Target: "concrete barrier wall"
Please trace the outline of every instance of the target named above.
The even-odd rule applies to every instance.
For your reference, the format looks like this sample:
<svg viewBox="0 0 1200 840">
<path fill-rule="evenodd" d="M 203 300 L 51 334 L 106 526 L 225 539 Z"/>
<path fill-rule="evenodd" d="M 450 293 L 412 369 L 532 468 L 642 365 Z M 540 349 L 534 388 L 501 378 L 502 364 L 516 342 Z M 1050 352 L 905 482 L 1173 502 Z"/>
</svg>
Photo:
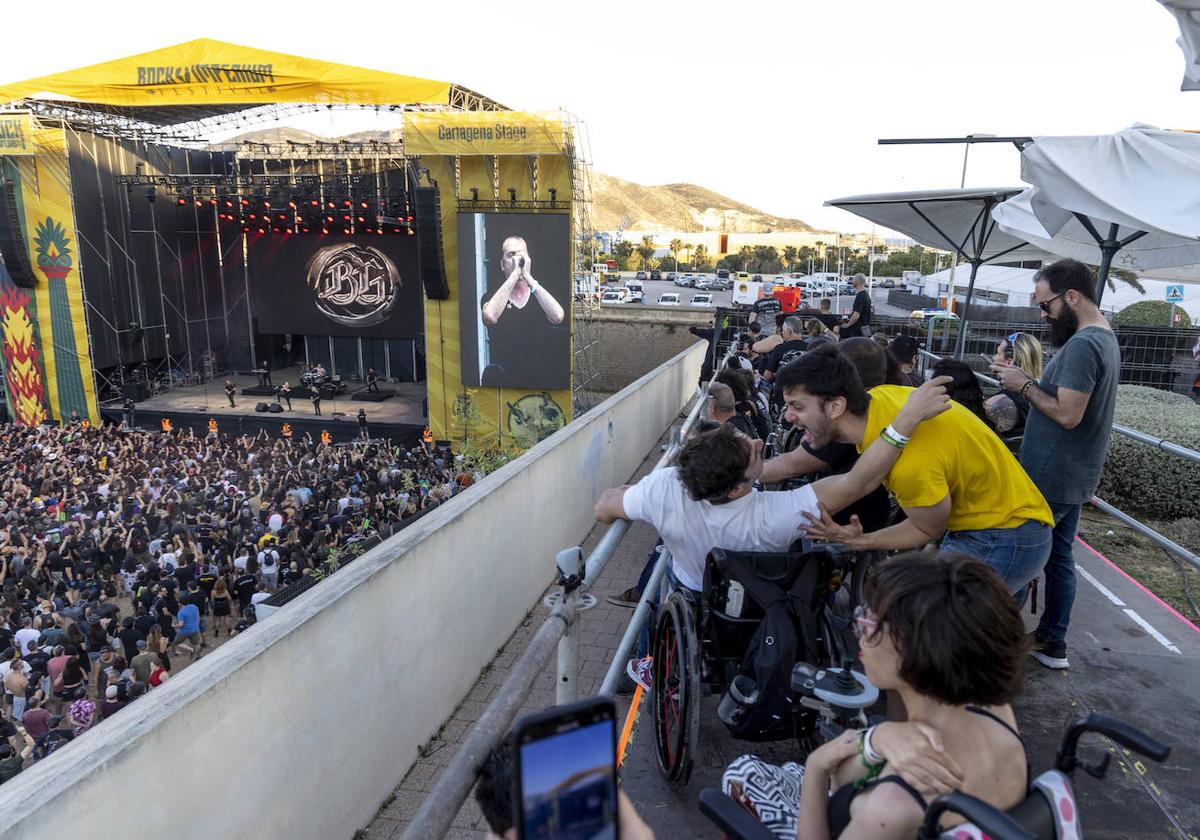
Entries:
<svg viewBox="0 0 1200 840">
<path fill-rule="evenodd" d="M 10 840 L 80 837 L 263 838 L 349 838 L 366 823 L 412 765 L 419 747 L 439 729 L 554 577 L 554 553 L 580 541 L 592 524 L 591 506 L 601 489 L 627 480 L 695 391 L 705 345 L 697 343 L 398 535 L 370 552 L 65 748 L 0 787 L 0 837 Z"/>
<path fill-rule="evenodd" d="M 601 308 L 583 315 L 590 323 L 596 343 L 590 360 L 597 377 L 588 387 L 596 391 L 614 393 L 670 359 L 697 340 L 688 327 L 712 328 L 714 310 L 627 305 Z"/>
</svg>

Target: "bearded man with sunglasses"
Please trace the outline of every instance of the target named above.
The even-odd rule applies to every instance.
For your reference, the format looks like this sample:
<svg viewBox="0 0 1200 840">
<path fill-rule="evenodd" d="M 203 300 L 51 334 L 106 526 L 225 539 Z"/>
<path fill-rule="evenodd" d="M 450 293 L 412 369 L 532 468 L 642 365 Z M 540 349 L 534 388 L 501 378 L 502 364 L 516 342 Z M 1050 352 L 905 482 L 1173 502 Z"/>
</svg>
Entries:
<svg viewBox="0 0 1200 840">
<path fill-rule="evenodd" d="M 1050 329 L 1050 343 L 1058 348 L 1039 381 L 1011 363 L 991 366 L 1005 390 L 1017 392 L 1031 402 L 1019 460 L 1050 505 L 1055 522 L 1050 556 L 1046 566 L 1046 605 L 1035 634 L 1034 657 L 1045 666 L 1056 669 L 1069 668 L 1065 640 L 1077 585 L 1072 550 L 1082 505 L 1094 495 L 1105 460 L 1112 425 L 1121 358 L 1116 336 L 1095 301 L 1095 279 L 1089 267 L 1073 259 L 1064 259 L 1040 269 L 1035 276 L 1035 298 Z"/>
</svg>

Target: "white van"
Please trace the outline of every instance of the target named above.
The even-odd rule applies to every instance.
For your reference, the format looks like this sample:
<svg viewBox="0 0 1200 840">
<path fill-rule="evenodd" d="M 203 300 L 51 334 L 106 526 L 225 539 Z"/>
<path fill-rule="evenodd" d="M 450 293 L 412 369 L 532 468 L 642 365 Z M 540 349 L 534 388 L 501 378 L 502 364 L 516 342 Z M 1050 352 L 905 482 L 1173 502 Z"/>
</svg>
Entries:
<svg viewBox="0 0 1200 840">
<path fill-rule="evenodd" d="M 627 302 L 632 303 L 644 303 L 644 288 L 641 281 L 633 280 L 628 280 L 625 285 L 625 290 L 627 294 Z"/>
<path fill-rule="evenodd" d="M 659 296 L 658 301 L 658 305 L 663 306 L 679 306 L 680 297 L 678 293 L 664 293 Z"/>
</svg>

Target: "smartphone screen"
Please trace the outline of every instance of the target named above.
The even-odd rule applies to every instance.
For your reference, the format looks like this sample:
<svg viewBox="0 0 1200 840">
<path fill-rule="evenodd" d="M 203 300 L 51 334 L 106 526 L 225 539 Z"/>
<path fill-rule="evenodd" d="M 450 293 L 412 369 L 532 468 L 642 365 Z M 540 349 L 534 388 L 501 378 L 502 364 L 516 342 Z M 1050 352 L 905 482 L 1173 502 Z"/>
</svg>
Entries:
<svg viewBox="0 0 1200 840">
<path fill-rule="evenodd" d="M 612 702 L 603 698 L 554 709 L 522 720 L 516 730 L 518 837 L 552 840 L 604 840 L 617 837 L 617 812 L 615 711 Z"/>
</svg>

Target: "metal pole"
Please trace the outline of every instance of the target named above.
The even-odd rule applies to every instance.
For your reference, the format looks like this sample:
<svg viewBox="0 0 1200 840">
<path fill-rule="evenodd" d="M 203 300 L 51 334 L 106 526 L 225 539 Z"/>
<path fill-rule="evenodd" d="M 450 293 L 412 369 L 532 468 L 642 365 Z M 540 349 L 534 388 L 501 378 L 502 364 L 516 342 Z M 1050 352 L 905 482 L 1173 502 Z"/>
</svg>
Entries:
<svg viewBox="0 0 1200 840">
<path fill-rule="evenodd" d="M 948 285 L 947 308 L 950 311 L 954 311 L 954 295 L 955 291 L 954 282 L 955 275 L 958 262 L 958 253 L 956 249 L 953 255 L 950 270 Z M 960 189 L 965 188 L 965 179 L 967 171 L 969 152 L 973 135 L 969 135 L 966 139 L 964 146 L 964 155 L 962 171 L 960 182 Z"/>
<path fill-rule="evenodd" d="M 954 357 L 962 360 L 965 344 L 969 311 L 969 305 L 972 299 L 974 286 L 978 270 L 981 263 L 976 260 L 971 262 L 971 268 L 968 287 L 963 308 L 963 312 L 959 324 L 959 330 L 955 345 Z"/>
<path fill-rule="evenodd" d="M 610 696 L 614 693 L 618 681 L 623 673 L 634 644 L 641 631 L 649 610 L 649 600 L 652 594 L 658 591 L 666 571 L 672 561 L 670 551 L 664 547 L 661 552 L 641 597 L 619 645 L 598 693 L 605 696 Z"/>
<path fill-rule="evenodd" d="M 560 705 L 572 703 L 578 699 L 578 622 L 573 622 L 568 624 L 557 646 L 556 704 Z M 583 555 L 580 547 L 574 546 L 559 552 L 556 556 L 556 564 L 564 584 L 562 597 L 564 601 L 570 605 L 573 612 L 578 609 L 580 590 L 579 586 L 584 570 Z"/>
<path fill-rule="evenodd" d="M 1107 283 L 1113 258 L 1122 245 L 1117 239 L 1118 228 L 1117 224 L 1112 224 L 1107 238 L 1100 243 L 1101 259 L 1097 274 L 1096 301 L 1098 308 L 1102 299 Z"/>
<path fill-rule="evenodd" d="M 1200 558 L 1191 552 L 1099 498 L 1094 496 L 1090 503 L 1095 507 L 1120 521 L 1126 525 L 1149 539 L 1168 552 L 1184 560 L 1195 568 L 1200 570 Z"/>
<path fill-rule="evenodd" d="M 542 676 L 551 653 L 568 626 L 575 620 L 575 605 L 567 600 L 553 611 L 540 628 L 449 764 L 434 789 L 424 801 L 402 836 L 402 840 L 440 840 L 447 832 L 475 782 L 479 769 L 488 755 L 504 738 L 538 678 Z"/>
</svg>

